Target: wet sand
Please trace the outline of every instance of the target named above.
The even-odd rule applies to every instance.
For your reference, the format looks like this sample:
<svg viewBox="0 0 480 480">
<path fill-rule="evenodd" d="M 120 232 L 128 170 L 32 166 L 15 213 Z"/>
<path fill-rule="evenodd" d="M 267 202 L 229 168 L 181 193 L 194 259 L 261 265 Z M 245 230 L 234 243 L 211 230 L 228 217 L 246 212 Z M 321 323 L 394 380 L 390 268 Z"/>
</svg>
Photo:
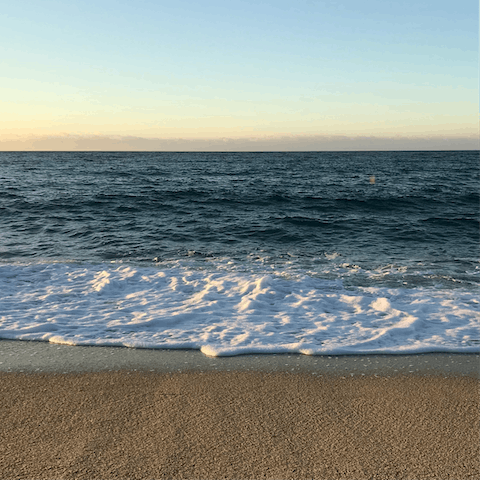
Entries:
<svg viewBox="0 0 480 480">
<path fill-rule="evenodd" d="M 282 356 L 283 369 L 261 368 L 263 356 L 256 358 L 257 369 L 216 369 L 219 359 L 207 369 L 137 371 L 133 370 L 107 371 L 99 365 L 97 371 L 81 371 L 80 365 L 67 373 L 34 371 L 39 367 L 30 361 L 28 371 L 2 371 L 0 378 L 0 479 L 154 479 L 158 478 L 213 479 L 269 478 L 274 479 L 480 479 L 480 386 L 478 375 L 468 369 L 471 362 L 478 366 L 478 355 L 458 356 L 464 364 L 464 372 L 441 372 L 441 365 L 428 371 L 420 369 L 427 356 L 407 356 L 409 370 L 394 368 L 386 360 L 383 371 L 381 356 L 375 369 L 360 371 L 346 370 L 337 363 L 335 370 L 330 368 L 333 358 L 312 370 L 289 367 L 299 358 Z M 16 349 L 28 348 L 19 341 Z"/>
<path fill-rule="evenodd" d="M 140 349 L 120 347 L 74 346 L 35 341 L 0 340 L 0 372 L 41 373 L 78 373 L 127 370 L 166 373 L 189 371 L 207 372 L 212 371 L 247 371 L 313 373 L 320 375 L 328 374 L 353 376 L 360 375 L 395 375 L 400 373 L 426 375 L 448 375 L 480 377 L 480 354 L 438 353 L 395 355 L 380 354 L 311 356 L 298 354 L 286 354 L 242 355 L 230 357 L 209 357 L 196 350 L 168 350 Z"/>
</svg>

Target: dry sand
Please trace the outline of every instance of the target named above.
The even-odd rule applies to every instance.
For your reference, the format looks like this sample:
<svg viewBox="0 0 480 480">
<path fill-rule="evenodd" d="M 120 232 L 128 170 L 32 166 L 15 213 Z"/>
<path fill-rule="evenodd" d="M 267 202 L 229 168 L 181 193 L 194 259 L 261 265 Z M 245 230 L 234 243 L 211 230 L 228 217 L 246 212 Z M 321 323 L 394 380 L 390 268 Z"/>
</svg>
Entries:
<svg viewBox="0 0 480 480">
<path fill-rule="evenodd" d="M 249 478 L 298 479 L 480 479 L 479 380 L 470 376 L 416 375 L 343 377 L 339 375 L 318 377 L 309 373 L 261 372 L 239 371 L 235 372 L 137 373 L 125 371 L 57 374 L 0 373 L 0 479 L 181 479 L 245 479 Z"/>
</svg>

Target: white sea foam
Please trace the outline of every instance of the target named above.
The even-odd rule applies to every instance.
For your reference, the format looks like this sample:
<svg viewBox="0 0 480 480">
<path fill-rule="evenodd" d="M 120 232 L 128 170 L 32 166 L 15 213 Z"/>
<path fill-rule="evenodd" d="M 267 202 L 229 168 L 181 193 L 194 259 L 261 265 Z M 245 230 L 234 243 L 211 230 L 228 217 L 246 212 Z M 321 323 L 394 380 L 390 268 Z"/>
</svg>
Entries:
<svg viewBox="0 0 480 480">
<path fill-rule="evenodd" d="M 142 267 L 118 265 L 82 265 L 71 263 L 41 263 L 29 265 L 0 264 L 0 338 L 46 341 L 74 345 L 118 345 L 141 348 L 199 348 L 205 355 L 213 356 L 268 352 L 295 352 L 310 354 L 457 352 L 480 352 L 480 307 L 478 292 L 466 289 L 365 287 L 345 288 L 340 280 L 326 280 L 306 274 L 291 276 L 230 268 L 199 268 L 178 264 L 158 267 Z"/>
</svg>

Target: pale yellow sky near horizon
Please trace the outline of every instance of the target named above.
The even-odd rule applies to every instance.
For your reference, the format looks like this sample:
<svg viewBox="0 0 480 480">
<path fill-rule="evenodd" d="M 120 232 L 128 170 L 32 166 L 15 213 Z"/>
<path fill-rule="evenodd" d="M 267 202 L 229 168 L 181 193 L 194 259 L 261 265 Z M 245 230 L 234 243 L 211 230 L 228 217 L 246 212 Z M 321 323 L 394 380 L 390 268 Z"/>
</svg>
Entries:
<svg viewBox="0 0 480 480">
<path fill-rule="evenodd" d="M 170 117 L 161 121 L 150 118 L 130 118 L 124 113 L 113 117 L 105 112 L 90 116 L 71 113 L 63 119 L 45 118 L 22 120 L 19 114 L 11 116 L 17 117 L 0 123 L 0 149 L 13 150 L 32 149 L 35 144 L 43 149 L 59 150 L 65 147 L 65 141 L 69 141 L 70 148 L 75 149 L 72 139 L 80 143 L 82 149 L 98 146 L 100 139 L 105 148 L 110 149 L 122 142 L 124 147 L 134 137 L 136 149 L 152 149 L 152 140 L 160 141 L 176 141 L 178 147 L 188 149 L 195 143 L 210 142 L 219 144 L 229 142 L 254 146 L 267 142 L 271 149 L 277 140 L 279 148 L 295 144 L 295 148 L 312 147 L 312 140 L 316 141 L 319 149 L 324 144 L 332 145 L 332 138 L 349 138 L 352 147 L 359 138 L 358 146 L 363 147 L 362 139 L 369 137 L 384 141 L 379 143 L 385 148 L 396 139 L 403 138 L 407 145 L 423 140 L 425 148 L 445 148 L 447 139 L 453 140 L 452 148 L 459 149 L 477 148 L 478 124 L 474 115 L 443 115 L 438 112 L 409 111 L 388 115 L 388 109 L 378 106 L 374 112 L 370 106 L 364 107 L 372 113 L 349 114 L 339 111 L 328 119 L 308 113 L 279 116 L 268 121 L 264 118 L 229 116 L 205 116 L 200 118 L 184 117 Z"/>
<path fill-rule="evenodd" d="M 126 142 L 136 136 L 135 149 L 152 149 L 152 140 L 165 141 L 175 140 L 179 149 L 202 148 L 198 145 L 193 147 L 192 141 L 220 143 L 245 141 L 247 145 L 275 148 L 275 138 L 279 148 L 302 148 L 302 138 L 305 148 L 323 148 L 325 137 L 348 137 L 353 140 L 358 137 L 373 137 L 386 140 L 380 148 L 389 148 L 388 139 L 423 139 L 426 149 L 446 148 L 445 139 L 455 139 L 455 149 L 471 149 L 478 137 L 478 118 L 469 101 L 433 103 L 395 103 L 393 99 L 387 104 L 376 104 L 369 94 L 360 104 L 358 95 L 350 100 L 341 95 L 336 101 L 314 98 L 303 98 L 299 110 L 299 100 L 291 101 L 250 102 L 216 101 L 191 102 L 186 105 L 154 105 L 154 98 L 150 109 L 141 105 L 121 106 L 103 100 L 96 102 L 81 98 L 69 103 L 63 96 L 50 98 L 51 102 L 46 109 L 44 97 L 37 105 L 33 98 L 26 97 L 23 102 L 3 102 L 0 123 L 0 150 L 20 150 L 38 148 L 56 150 L 65 148 L 65 140 L 70 138 L 69 148 L 76 149 L 71 137 L 81 140 L 78 149 L 98 148 L 100 138 L 104 149 L 120 148 L 118 141 Z M 365 142 L 360 141 L 357 146 L 362 149 Z M 464 91 L 461 96 L 468 97 Z"/>
</svg>

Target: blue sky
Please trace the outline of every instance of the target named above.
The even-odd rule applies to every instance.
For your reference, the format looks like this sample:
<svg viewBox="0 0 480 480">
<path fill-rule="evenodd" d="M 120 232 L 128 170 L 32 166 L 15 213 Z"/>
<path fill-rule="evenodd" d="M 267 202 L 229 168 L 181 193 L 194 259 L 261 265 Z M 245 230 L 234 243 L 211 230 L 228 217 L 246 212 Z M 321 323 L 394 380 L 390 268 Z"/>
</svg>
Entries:
<svg viewBox="0 0 480 480">
<path fill-rule="evenodd" d="M 0 138 L 51 135 L 104 136 L 131 136 L 172 139 L 250 138 L 284 136 L 437 136 L 470 137 L 478 135 L 478 2 L 431 2 L 339 1 L 198 2 L 102 1 L 93 2 L 25 1 L 3 5 L 0 20 L 1 73 Z"/>
</svg>

